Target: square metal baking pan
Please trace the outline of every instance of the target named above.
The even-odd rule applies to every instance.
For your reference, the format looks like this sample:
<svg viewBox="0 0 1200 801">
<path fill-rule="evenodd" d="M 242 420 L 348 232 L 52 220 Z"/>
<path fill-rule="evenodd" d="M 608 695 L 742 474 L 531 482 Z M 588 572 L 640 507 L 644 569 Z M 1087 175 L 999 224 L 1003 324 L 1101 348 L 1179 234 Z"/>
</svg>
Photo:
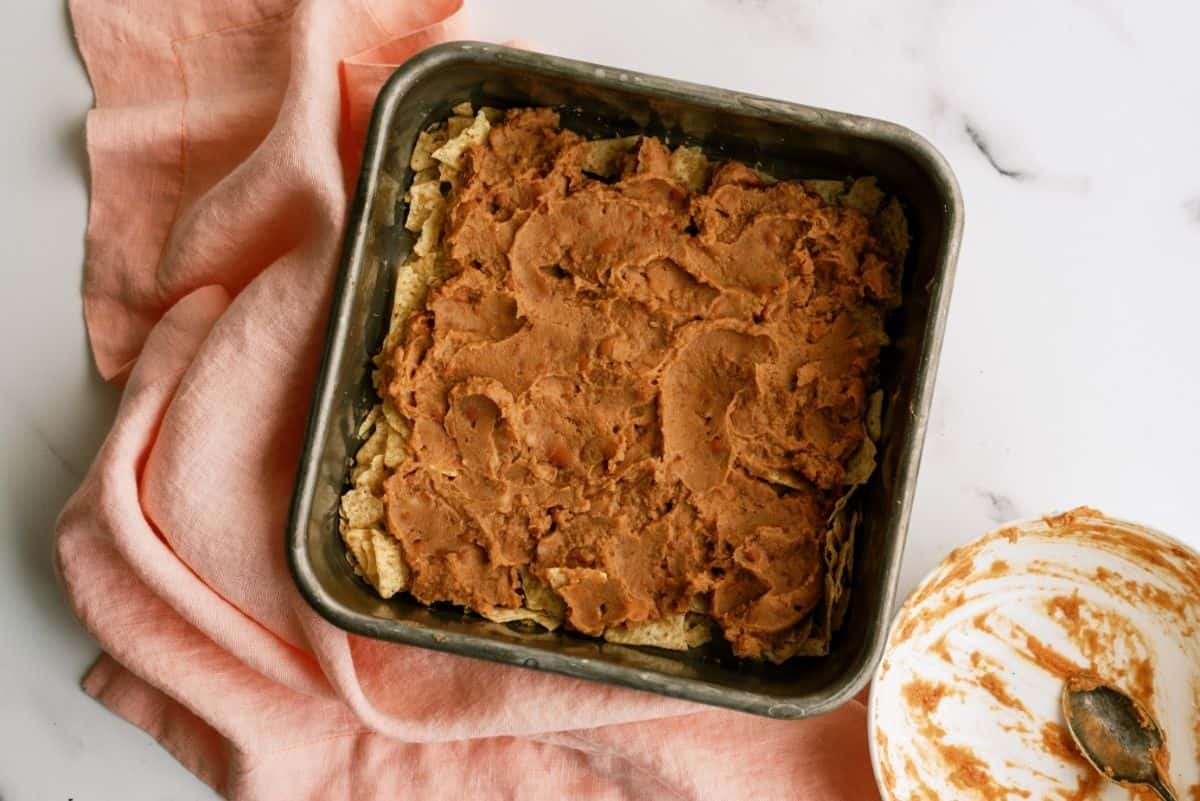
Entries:
<svg viewBox="0 0 1200 801">
<path fill-rule="evenodd" d="M 945 160 L 917 134 L 890 123 L 488 44 L 461 42 L 431 48 L 402 65 L 383 88 L 376 103 L 348 224 L 341 268 L 334 290 L 329 325 L 292 503 L 287 540 L 289 562 L 301 594 L 328 621 L 356 634 L 606 682 L 773 717 L 798 718 L 829 712 L 865 686 L 881 652 L 894 599 L 962 227 L 962 203 L 956 182 Z M 402 225 L 389 225 L 377 189 L 384 161 L 398 153 L 405 166 L 418 132 L 466 99 L 478 105 L 559 107 L 565 125 L 594 137 L 648 132 L 673 144 L 699 144 L 713 157 L 732 157 L 759 166 L 781 179 L 875 175 L 884 190 L 901 198 L 913 236 L 904 274 L 902 307 L 888 320 L 893 345 L 884 351 L 880 369 L 886 402 L 878 469 L 860 496 L 863 519 L 855 546 L 848 611 L 826 657 L 796 658 L 780 666 L 739 661 L 715 650 L 678 652 L 608 643 L 567 632 L 533 632 L 517 626 L 492 623 L 457 610 L 426 607 L 403 595 L 384 601 L 350 569 L 337 529 L 337 504 L 347 482 L 347 463 L 359 446 L 357 423 L 376 401 L 371 382 L 371 359 L 385 336 L 395 272 L 412 244 Z M 412 177 L 404 165 L 402 187 Z"/>
</svg>

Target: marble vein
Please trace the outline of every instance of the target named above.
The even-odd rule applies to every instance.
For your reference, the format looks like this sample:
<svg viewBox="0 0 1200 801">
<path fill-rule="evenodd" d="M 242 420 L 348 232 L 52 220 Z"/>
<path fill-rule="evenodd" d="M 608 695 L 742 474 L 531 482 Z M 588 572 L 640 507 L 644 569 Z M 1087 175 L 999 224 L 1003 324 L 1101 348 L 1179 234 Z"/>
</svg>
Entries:
<svg viewBox="0 0 1200 801">
<path fill-rule="evenodd" d="M 1032 177 L 1028 172 L 1003 165 L 998 161 L 981 132 L 968 120 L 964 125 L 965 131 L 977 150 L 981 153 L 992 168 L 1002 176 L 1018 181 L 1022 181 Z"/>
<path fill-rule="evenodd" d="M 48 434 L 35 424 L 31 422 L 30 429 L 42 444 L 47 452 L 51 455 L 65 473 L 77 481 L 81 481 L 85 472 L 69 460 L 55 444 Z M 1 796 L 0 801 L 4 801 Z"/>
<path fill-rule="evenodd" d="M 987 502 L 988 507 L 986 513 L 988 519 L 997 524 L 1001 524 L 1013 521 L 1021 517 L 1016 504 L 1012 498 L 1005 494 L 977 487 L 976 493 Z"/>
<path fill-rule="evenodd" d="M 53 437 L 37 423 L 36 419 L 26 406 L 17 399 L 15 395 L 0 392 L 0 400 L 5 401 L 10 417 L 22 420 L 28 429 L 41 444 L 63 471 L 77 482 L 82 480 L 85 470 L 72 461 L 55 442 Z M 0 801 L 4 798 L 0 796 Z"/>
</svg>

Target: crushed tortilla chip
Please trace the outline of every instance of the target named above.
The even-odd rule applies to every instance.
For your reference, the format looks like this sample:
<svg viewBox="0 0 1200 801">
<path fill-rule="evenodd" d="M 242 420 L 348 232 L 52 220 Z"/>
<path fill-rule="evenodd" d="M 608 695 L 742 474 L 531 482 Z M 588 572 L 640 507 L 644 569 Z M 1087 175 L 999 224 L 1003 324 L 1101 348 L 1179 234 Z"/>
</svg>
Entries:
<svg viewBox="0 0 1200 801">
<path fill-rule="evenodd" d="M 815 638 L 810 637 L 813 627 L 813 616 L 810 616 L 799 623 L 783 640 L 772 648 L 764 652 L 764 657 L 775 664 L 780 664 L 797 655 L 822 655 L 824 652 L 818 650 L 819 646 Z"/>
<path fill-rule="evenodd" d="M 707 186 L 709 181 L 710 165 L 700 148 L 680 146 L 673 151 L 670 157 L 670 171 L 674 180 L 693 192 L 700 192 Z"/>
<path fill-rule="evenodd" d="M 856 508 L 845 521 L 843 530 L 839 533 L 840 541 L 839 552 L 832 564 L 828 579 L 830 599 L 828 614 L 829 622 L 826 627 L 827 633 L 831 633 L 839 628 L 848 605 L 849 595 L 848 589 L 853 567 L 853 559 L 855 535 L 861 522 L 861 512 Z"/>
<path fill-rule="evenodd" d="M 437 257 L 430 255 L 417 258 L 414 252 L 415 258 L 398 271 L 392 310 L 391 322 L 399 324 L 400 328 L 394 332 L 389 333 L 401 338 L 405 333 L 403 326 L 411 313 L 422 310 L 424 305 L 428 288 L 435 275 L 434 265 Z"/>
<path fill-rule="evenodd" d="M 360 448 L 355 458 L 356 462 L 361 465 L 369 465 L 375 457 L 383 454 L 386 446 L 386 431 L 376 426 L 370 436 Z"/>
<path fill-rule="evenodd" d="M 447 122 L 447 133 L 450 141 L 454 140 L 471 126 L 472 118 L 457 116 L 450 118 Z"/>
<path fill-rule="evenodd" d="M 434 154 L 439 148 L 445 144 L 448 138 L 444 127 L 440 127 L 432 131 L 423 131 L 418 134 L 418 139 L 409 162 L 410 168 L 415 171 L 422 171 L 436 166 Z"/>
<path fill-rule="evenodd" d="M 553 567 L 546 570 L 547 577 L 551 588 L 555 590 L 560 590 L 569 582 L 572 575 L 581 576 L 588 574 L 593 574 L 603 581 L 608 581 L 608 576 L 606 571 L 590 568 L 575 568 Z"/>
<path fill-rule="evenodd" d="M 883 390 L 876 390 L 868 397 L 868 406 L 865 421 L 867 433 L 871 440 L 878 442 L 882 434 L 882 422 Z"/>
<path fill-rule="evenodd" d="M 341 510 L 349 528 L 368 528 L 383 519 L 383 503 L 366 488 L 357 488 L 348 492 L 342 497 Z"/>
<path fill-rule="evenodd" d="M 403 430 L 392 429 L 389 425 L 384 456 L 384 465 L 388 468 L 394 468 L 404 461 L 408 454 L 408 441 L 410 433 L 407 429 Z"/>
<path fill-rule="evenodd" d="M 525 599 L 525 606 L 530 609 L 541 613 L 549 619 L 557 621 L 556 625 L 560 624 L 565 617 L 566 605 L 562 598 L 548 586 L 542 582 L 530 571 L 520 567 L 519 572 L 522 584 L 522 593 Z"/>
<path fill-rule="evenodd" d="M 413 269 L 409 264 L 398 269 L 393 298 L 393 308 L 390 327 L 384 344 L 389 351 L 396 346 L 403 335 L 403 323 L 412 311 L 424 304 L 430 281 L 429 276 Z"/>
<path fill-rule="evenodd" d="M 802 181 L 802 185 L 807 189 L 818 195 L 826 205 L 837 205 L 845 189 L 845 182 L 840 180 L 810 179 Z"/>
<path fill-rule="evenodd" d="M 361 422 L 357 430 L 357 436 L 361 439 L 367 437 L 372 430 L 381 413 L 381 404 L 377 404 L 370 409 Z"/>
<path fill-rule="evenodd" d="M 486 116 L 481 111 L 468 126 L 460 132 L 452 137 L 443 145 L 433 152 L 432 156 L 437 161 L 456 169 L 459 167 L 462 153 L 473 145 L 483 142 L 486 137 L 491 126 Z M 448 125 L 454 121 L 453 117 Z"/>
<path fill-rule="evenodd" d="M 444 206 L 436 206 L 422 224 L 418 240 L 413 247 L 413 252 L 422 257 L 432 254 L 440 242 L 445 212 Z"/>
<path fill-rule="evenodd" d="M 767 172 L 756 167 L 750 169 L 766 186 L 771 186 L 779 183 L 779 179 Z"/>
<path fill-rule="evenodd" d="M 808 485 L 808 481 L 799 472 L 792 470 L 782 470 L 771 468 L 765 468 L 760 471 L 763 478 L 770 482 L 779 486 L 791 489 L 800 489 Z"/>
<path fill-rule="evenodd" d="M 445 208 L 445 200 L 437 180 L 420 183 L 414 183 L 411 187 L 408 194 L 409 211 L 405 223 L 405 228 L 410 231 L 415 232 L 421 231 L 424 223 L 436 213 Z"/>
<path fill-rule="evenodd" d="M 562 617 L 555 617 L 537 610 L 523 607 L 515 608 L 497 608 L 480 610 L 479 614 L 487 620 L 498 623 L 529 621 L 535 622 L 550 631 L 557 629 L 562 623 Z"/>
<path fill-rule="evenodd" d="M 611 642 L 630 645 L 646 645 L 675 650 L 686 650 L 709 642 L 712 638 L 711 626 L 700 616 L 681 613 L 669 617 L 632 624 L 607 628 L 604 633 L 604 639 Z"/>
<path fill-rule="evenodd" d="M 876 445 L 864 427 L 864 434 L 861 445 L 851 458 L 844 481 L 849 486 L 856 486 L 866 483 L 875 470 L 876 462 Z"/>
<path fill-rule="evenodd" d="M 381 494 L 383 482 L 386 478 L 384 466 L 384 455 L 376 455 L 369 465 L 358 465 L 352 472 L 352 479 L 354 487 L 358 489 L 366 489 L 372 493 L 377 495 Z"/>
<path fill-rule="evenodd" d="M 606 178 L 614 178 L 619 172 L 621 167 L 622 159 L 635 148 L 640 140 L 640 136 L 627 136 L 629 137 L 594 140 L 587 142 L 582 145 L 584 155 L 581 165 L 582 171 Z"/>
<path fill-rule="evenodd" d="M 863 177 L 855 180 L 840 200 L 843 206 L 855 209 L 869 217 L 875 216 L 878 212 L 883 201 L 884 193 L 880 190 L 874 177 Z"/>
<path fill-rule="evenodd" d="M 392 430 L 401 431 L 409 430 L 409 422 L 395 407 L 389 399 L 384 401 L 381 405 L 382 414 L 388 425 Z"/>
<path fill-rule="evenodd" d="M 355 570 L 376 589 L 383 598 L 389 598 L 399 592 L 407 589 L 410 583 L 410 571 L 403 559 L 398 541 L 378 528 L 346 528 L 341 532 Z"/>
</svg>

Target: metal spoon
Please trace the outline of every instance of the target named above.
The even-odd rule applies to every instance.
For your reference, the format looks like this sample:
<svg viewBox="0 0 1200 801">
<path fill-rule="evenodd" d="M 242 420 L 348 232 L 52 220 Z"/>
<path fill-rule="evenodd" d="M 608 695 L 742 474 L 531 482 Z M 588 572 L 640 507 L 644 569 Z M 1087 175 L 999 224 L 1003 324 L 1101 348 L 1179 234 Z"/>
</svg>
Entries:
<svg viewBox="0 0 1200 801">
<path fill-rule="evenodd" d="M 1167 776 L 1167 753 L 1162 732 L 1147 710 L 1135 699 L 1088 674 L 1076 674 L 1067 680 L 1062 693 L 1062 704 L 1067 726 L 1081 753 L 1090 764 L 1105 777 L 1126 787 L 1143 786 L 1153 790 L 1163 801 L 1178 801 Z"/>
</svg>

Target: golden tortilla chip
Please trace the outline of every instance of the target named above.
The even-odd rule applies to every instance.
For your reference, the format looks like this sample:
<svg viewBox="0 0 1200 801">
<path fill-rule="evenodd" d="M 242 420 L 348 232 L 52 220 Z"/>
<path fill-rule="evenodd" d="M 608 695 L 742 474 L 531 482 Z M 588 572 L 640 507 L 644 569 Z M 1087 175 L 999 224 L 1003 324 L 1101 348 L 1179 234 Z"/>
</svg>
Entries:
<svg viewBox="0 0 1200 801">
<path fill-rule="evenodd" d="M 343 530 L 342 536 L 356 572 L 372 585 L 384 599 L 389 598 L 399 592 L 407 589 L 410 584 L 410 571 L 403 559 L 398 541 L 377 528 L 349 528 Z"/>
<path fill-rule="evenodd" d="M 561 590 L 568 582 L 572 573 L 581 577 L 586 575 L 593 574 L 602 581 L 608 582 L 608 576 L 606 571 L 592 568 L 575 568 L 553 567 L 546 570 L 548 580 L 551 588 L 555 590 Z"/>
<path fill-rule="evenodd" d="M 384 465 L 388 468 L 394 468 L 404 461 L 408 454 L 408 446 L 409 432 L 393 429 L 388 426 L 387 441 L 384 456 Z"/>
<path fill-rule="evenodd" d="M 630 645 L 642 645 L 674 650 L 686 650 L 709 642 L 712 638 L 710 624 L 700 616 L 682 613 L 669 617 L 621 626 L 610 627 L 604 631 L 604 639 L 611 642 Z"/>
<path fill-rule="evenodd" d="M 445 212 L 444 205 L 439 205 L 433 209 L 428 217 L 422 223 L 420 235 L 413 247 L 413 252 L 420 257 L 428 256 L 434 252 L 441 240 L 441 233 Z"/>
<path fill-rule="evenodd" d="M 469 101 L 464 101 L 454 106 L 453 106 L 451 110 L 454 115 L 464 117 L 470 118 L 474 116 L 474 113 L 472 105 Z"/>
<path fill-rule="evenodd" d="M 410 423 L 395 407 L 389 399 L 384 401 L 380 406 L 383 417 L 390 428 L 399 431 L 405 431 L 410 430 Z"/>
<path fill-rule="evenodd" d="M 784 637 L 782 641 L 770 649 L 764 652 L 764 658 L 776 664 L 780 664 L 797 655 L 820 655 L 820 653 L 812 653 L 816 647 L 809 636 L 813 626 L 813 616 L 811 615 L 802 621 Z"/>
<path fill-rule="evenodd" d="M 762 477 L 771 483 L 791 489 L 800 489 L 808 485 L 807 480 L 796 471 L 767 468 L 761 471 Z"/>
<path fill-rule="evenodd" d="M 804 187 L 821 197 L 822 201 L 828 205 L 837 205 L 845 189 L 845 182 L 841 180 L 810 179 L 802 181 Z"/>
<path fill-rule="evenodd" d="M 556 590 L 561 589 L 566 583 L 566 579 L 565 568 L 557 567 L 551 567 L 546 572 L 550 587 Z"/>
<path fill-rule="evenodd" d="M 556 629 L 562 624 L 562 618 L 556 618 L 548 614 L 523 607 L 509 609 L 505 608 L 500 608 L 480 610 L 479 614 L 487 620 L 498 623 L 504 623 L 526 621 L 532 621 L 551 631 Z"/>
<path fill-rule="evenodd" d="M 384 599 L 408 587 L 410 571 L 403 559 L 398 542 L 382 530 L 384 513 L 382 497 L 386 458 L 398 433 L 386 421 L 383 404 L 378 404 L 366 415 L 359 429 L 359 436 L 372 433 L 356 455 L 352 472 L 353 488 L 343 495 L 340 503 L 339 526 L 351 562 L 358 574 L 375 587 Z M 384 453 L 378 453 L 380 441 L 384 443 Z"/>
<path fill-rule="evenodd" d="M 460 132 L 453 136 L 443 145 L 433 152 L 432 156 L 436 161 L 457 169 L 463 152 L 473 145 L 478 144 L 484 141 L 491 126 L 486 116 L 481 111 L 468 126 Z"/>
<path fill-rule="evenodd" d="M 709 183 L 710 163 L 699 148 L 682 146 L 676 148 L 672 153 L 670 159 L 670 170 L 674 180 L 692 192 L 701 192 Z"/>
<path fill-rule="evenodd" d="M 458 188 L 459 182 L 459 172 L 457 168 L 446 164 L 439 164 L 438 171 L 439 183 L 449 184 L 451 192 Z"/>
<path fill-rule="evenodd" d="M 356 488 L 346 493 L 341 499 L 341 511 L 349 528 L 369 528 L 383 519 L 384 510 L 382 501 L 374 496 L 368 488 Z"/>
<path fill-rule="evenodd" d="M 860 513 L 849 506 L 858 486 L 853 486 L 837 501 L 829 519 L 823 545 L 823 551 L 826 568 L 824 595 L 819 605 L 808 618 L 802 636 L 799 630 L 790 634 L 782 645 L 773 650 L 767 657 L 777 663 L 797 655 L 816 656 L 827 654 L 832 634 L 839 626 L 848 601 L 848 585 L 852 568 L 854 541 Z M 871 443 L 871 454 L 875 446 Z"/>
<path fill-rule="evenodd" d="M 607 178 L 613 178 L 619 173 L 623 157 L 637 146 L 640 136 L 627 136 L 629 137 L 594 140 L 587 142 L 582 145 L 584 155 L 580 168 L 585 172 Z"/>
<path fill-rule="evenodd" d="M 376 425 L 370 436 L 363 444 L 360 448 L 355 458 L 356 463 L 360 465 L 369 465 L 375 457 L 383 454 L 386 447 L 386 431 Z"/>
<path fill-rule="evenodd" d="M 874 217 L 879 210 L 885 194 L 880 190 L 874 177 L 863 177 L 855 180 L 840 200 L 842 205 L 859 211 L 868 217 Z"/>
<path fill-rule="evenodd" d="M 830 621 L 826 629 L 830 634 L 840 628 L 849 601 L 849 584 L 852 574 L 855 537 L 861 521 L 861 512 L 856 508 L 849 517 L 841 534 L 842 540 L 839 553 L 833 564 L 832 576 L 829 583 L 835 588 L 831 591 L 831 606 Z"/>
<path fill-rule="evenodd" d="M 847 573 L 849 568 L 847 546 L 851 542 L 857 520 L 858 510 L 849 508 L 849 501 L 853 494 L 853 489 L 839 500 L 839 506 L 831 516 L 831 524 L 826 542 L 828 570 L 828 580 L 831 585 L 829 595 L 830 601 L 836 601 L 842 593 L 843 584 L 842 580 Z"/>
<path fill-rule="evenodd" d="M 370 409 L 361 422 L 357 431 L 357 437 L 363 439 L 367 437 L 375 425 L 381 414 L 381 404 L 377 404 Z"/>
<path fill-rule="evenodd" d="M 414 269 L 409 264 L 398 268 L 393 298 L 393 307 L 389 330 L 384 343 L 384 352 L 391 352 L 399 343 L 404 333 L 403 323 L 413 311 L 421 307 L 424 303 L 430 280 L 428 276 Z M 385 415 L 388 410 L 385 405 Z"/>
<path fill-rule="evenodd" d="M 565 618 L 566 606 L 562 598 L 527 569 L 521 568 L 519 572 L 522 583 L 522 590 L 525 600 L 525 607 L 544 614 L 560 622 Z"/>
<path fill-rule="evenodd" d="M 450 118 L 447 122 L 447 133 L 450 141 L 452 141 L 471 126 L 472 119 L 468 117 L 461 117 L 457 116 Z"/>
<path fill-rule="evenodd" d="M 410 168 L 414 171 L 422 171 L 436 166 L 434 153 L 447 142 L 448 138 L 446 131 L 442 125 L 431 131 L 424 131 L 418 134 L 418 139 L 409 161 Z"/>
<path fill-rule="evenodd" d="M 758 167 L 754 167 L 750 170 L 767 186 L 771 186 L 779 183 L 779 179 Z"/>
<path fill-rule="evenodd" d="M 850 504 L 858 487 L 868 481 L 876 466 L 876 447 L 866 424 L 864 440 L 848 464 L 845 482 L 849 488 L 836 503 L 828 521 L 823 544 L 823 556 L 826 568 L 824 594 L 818 606 L 800 627 L 788 634 L 784 641 L 766 654 L 766 658 L 778 664 L 794 656 L 820 656 L 828 653 L 832 633 L 839 627 L 848 602 L 848 586 L 853 564 L 853 554 L 855 535 L 860 518 L 859 511 Z"/>
<path fill-rule="evenodd" d="M 850 486 L 856 486 L 866 483 L 875 470 L 876 464 L 876 445 L 866 430 L 864 425 L 864 437 L 859 448 L 852 457 L 847 469 L 845 483 Z"/>
<path fill-rule="evenodd" d="M 839 509 L 833 517 L 834 522 L 827 535 L 826 548 L 827 573 L 825 580 L 825 596 L 821 605 L 810 618 L 812 624 L 807 638 L 797 644 L 793 655 L 820 656 L 828 653 L 832 634 L 840 625 L 849 598 L 848 585 L 852 568 L 854 540 L 859 520 L 858 511 L 848 511 L 844 503 L 851 495 L 847 494 L 839 503 Z"/>
<path fill-rule="evenodd" d="M 411 315 L 423 308 L 429 285 L 437 272 L 435 265 L 440 257 L 440 248 L 422 258 L 410 252 L 408 260 L 397 268 L 388 325 L 381 348 L 374 358 L 375 365 L 381 366 L 403 339 L 406 331 L 405 323 Z M 382 413 L 393 430 L 407 430 L 407 421 L 386 399 L 382 405 Z M 377 369 L 373 375 L 376 392 L 383 396 L 385 382 L 392 377 L 382 369 Z"/>
<path fill-rule="evenodd" d="M 365 489 L 376 495 L 381 495 L 382 482 L 386 479 L 383 455 L 376 455 L 369 465 L 357 465 L 352 472 L 352 479 L 354 487 L 358 489 Z"/>
<path fill-rule="evenodd" d="M 413 232 L 421 231 L 424 224 L 430 217 L 445 207 L 445 200 L 437 180 L 420 183 L 414 183 L 411 187 L 408 194 L 409 211 L 404 225 L 406 229 Z"/>
<path fill-rule="evenodd" d="M 882 390 L 876 390 L 868 397 L 868 406 L 865 420 L 865 424 L 868 436 L 877 443 L 880 439 L 882 434 L 882 413 L 884 394 Z"/>
</svg>

